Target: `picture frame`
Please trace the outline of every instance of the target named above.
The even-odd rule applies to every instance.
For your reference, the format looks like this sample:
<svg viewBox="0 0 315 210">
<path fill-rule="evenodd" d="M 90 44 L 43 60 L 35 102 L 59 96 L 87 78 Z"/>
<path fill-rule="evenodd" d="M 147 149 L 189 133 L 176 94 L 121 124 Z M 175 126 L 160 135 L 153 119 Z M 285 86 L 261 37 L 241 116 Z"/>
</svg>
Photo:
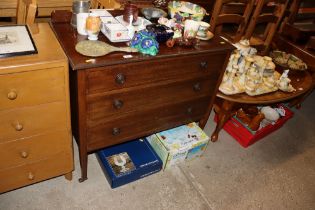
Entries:
<svg viewBox="0 0 315 210">
<path fill-rule="evenodd" d="M 23 55 L 37 54 L 38 52 L 35 44 L 31 34 L 28 27 L 25 25 L 11 25 L 9 26 L 0 26 L 0 58 L 7 57 Z"/>
</svg>

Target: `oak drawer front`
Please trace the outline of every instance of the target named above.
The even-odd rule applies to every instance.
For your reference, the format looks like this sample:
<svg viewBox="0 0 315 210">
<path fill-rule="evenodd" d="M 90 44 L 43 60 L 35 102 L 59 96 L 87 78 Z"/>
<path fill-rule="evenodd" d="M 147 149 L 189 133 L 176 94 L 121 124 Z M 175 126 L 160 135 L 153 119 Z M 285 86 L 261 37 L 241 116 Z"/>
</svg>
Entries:
<svg viewBox="0 0 315 210">
<path fill-rule="evenodd" d="M 34 106 L 8 110 L 0 111 L 0 143 L 12 140 L 30 136 L 58 129 L 63 129 L 68 128 L 66 121 L 66 106 L 64 102 L 52 102 L 54 103 L 45 104 Z"/>
<path fill-rule="evenodd" d="M 65 130 L 58 130 L 60 131 L 55 131 L 48 134 L 34 136 L 20 139 L 4 143 L 0 143 L 0 155 L 1 153 L 0 162 L 0 170 L 7 168 L 16 166 L 21 165 L 43 159 L 49 156 L 59 153 L 63 151 L 72 151 L 72 140 L 69 132 Z"/>
<path fill-rule="evenodd" d="M 89 151 L 120 143 L 137 137 L 151 134 L 155 132 L 177 126 L 181 124 L 199 120 L 207 110 L 210 99 L 210 97 L 205 97 L 200 99 L 163 107 L 164 106 L 146 111 L 136 112 L 123 116 L 120 118 L 113 121 L 101 124 L 92 128 L 88 128 L 87 133 L 87 146 Z"/>
<path fill-rule="evenodd" d="M 72 153 L 63 152 L 40 161 L 5 170 L 0 170 L 0 193 L 3 192 L 20 187 L 34 183 L 53 177 L 61 175 L 67 173 L 71 172 L 73 169 L 73 160 Z"/>
<path fill-rule="evenodd" d="M 19 73 L 0 75 L 0 110 L 24 106 L 28 106 L 38 104 L 56 101 L 63 100 L 65 91 L 64 70 L 63 68 L 53 68 L 49 69 L 41 70 Z"/>
<path fill-rule="evenodd" d="M 91 93 L 118 89 L 146 84 L 150 84 L 161 81 L 170 80 L 178 80 L 210 75 L 215 78 L 219 78 L 219 73 L 225 58 L 225 53 L 220 54 L 206 54 L 190 56 L 179 56 L 176 58 L 153 59 L 146 62 L 142 62 L 126 64 L 121 64 L 109 67 L 98 68 L 93 70 L 87 71 L 87 87 L 88 93 Z M 185 62 L 189 60 L 189 63 Z"/>
<path fill-rule="evenodd" d="M 175 103 L 181 102 L 204 96 L 207 96 L 211 97 L 215 87 L 216 81 L 200 79 L 196 79 L 194 80 L 178 82 L 173 84 L 165 84 L 158 86 L 152 86 L 144 88 L 138 88 L 133 90 L 123 91 L 117 91 L 109 93 L 104 93 L 104 95 L 93 95 L 87 96 L 87 108 L 89 125 L 94 126 L 95 121 L 102 121 L 107 120 L 110 116 L 114 117 L 119 115 L 119 114 L 136 110 L 142 109 Z"/>
</svg>

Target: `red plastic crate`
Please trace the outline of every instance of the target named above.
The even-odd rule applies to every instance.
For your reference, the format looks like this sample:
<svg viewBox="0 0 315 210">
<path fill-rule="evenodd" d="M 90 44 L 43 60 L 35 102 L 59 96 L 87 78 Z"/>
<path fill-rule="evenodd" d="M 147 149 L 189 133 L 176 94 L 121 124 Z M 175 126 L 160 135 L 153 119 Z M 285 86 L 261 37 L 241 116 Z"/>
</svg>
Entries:
<svg viewBox="0 0 315 210">
<path fill-rule="evenodd" d="M 245 148 L 261 139 L 274 131 L 278 129 L 289 119 L 293 117 L 294 113 L 286 106 L 282 104 L 281 104 L 277 106 L 283 108 L 285 112 L 285 116 L 280 117 L 275 123 L 271 124 L 268 125 L 256 131 L 257 132 L 253 131 L 236 118 L 235 116 L 226 122 L 223 128 L 223 129 L 238 141 Z M 215 122 L 217 122 L 217 115 L 215 115 Z"/>
</svg>

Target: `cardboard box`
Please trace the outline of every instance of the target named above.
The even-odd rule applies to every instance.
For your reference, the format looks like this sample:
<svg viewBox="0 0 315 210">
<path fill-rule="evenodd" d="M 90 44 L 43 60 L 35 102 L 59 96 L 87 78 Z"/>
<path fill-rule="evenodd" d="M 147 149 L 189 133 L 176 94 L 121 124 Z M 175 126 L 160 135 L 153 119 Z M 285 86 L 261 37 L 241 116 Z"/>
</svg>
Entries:
<svg viewBox="0 0 315 210">
<path fill-rule="evenodd" d="M 234 116 L 229 120 L 227 121 L 223 127 L 223 129 L 233 137 L 233 138 L 239 142 L 239 144 L 245 148 L 253 144 L 264 137 L 283 126 L 286 121 L 293 117 L 293 113 L 288 107 L 283 104 L 279 104 L 278 107 L 282 109 L 285 115 L 279 118 L 275 123 L 267 125 L 268 126 L 263 127 L 256 131 L 253 131 L 245 125 L 235 116 Z M 215 120 L 217 123 L 217 115 L 215 115 Z"/>
<path fill-rule="evenodd" d="M 119 23 L 109 23 L 107 24 L 103 24 L 102 28 L 101 30 L 104 35 L 112 42 L 119 42 L 131 40 L 130 39 L 128 35 L 128 30 L 126 27 Z"/>
<path fill-rule="evenodd" d="M 188 160 L 201 156 L 205 150 L 209 142 L 209 138 L 203 131 L 196 123 L 192 123 L 185 125 L 181 126 L 152 135 L 147 137 L 148 141 L 155 151 L 159 156 L 163 162 L 163 167 L 164 169 L 183 161 Z"/>
<path fill-rule="evenodd" d="M 100 164 L 109 183 L 112 188 L 115 188 L 147 176 L 157 172 L 162 169 L 162 162 L 158 155 L 154 151 L 146 139 L 139 139 L 133 141 L 110 147 L 97 152 L 97 156 Z"/>
</svg>

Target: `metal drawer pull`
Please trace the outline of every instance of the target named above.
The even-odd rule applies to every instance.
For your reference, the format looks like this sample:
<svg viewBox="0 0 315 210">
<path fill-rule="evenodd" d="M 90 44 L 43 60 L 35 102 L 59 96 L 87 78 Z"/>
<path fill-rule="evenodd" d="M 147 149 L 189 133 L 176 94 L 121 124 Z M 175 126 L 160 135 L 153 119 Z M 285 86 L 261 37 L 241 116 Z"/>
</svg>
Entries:
<svg viewBox="0 0 315 210">
<path fill-rule="evenodd" d="M 22 131 L 24 127 L 23 126 L 21 123 L 18 122 L 14 124 L 14 127 L 16 131 Z"/>
<path fill-rule="evenodd" d="M 112 135 L 116 136 L 120 134 L 121 133 L 120 128 L 115 127 L 115 128 L 112 129 Z"/>
<path fill-rule="evenodd" d="M 207 61 L 204 61 L 200 62 L 200 67 L 203 69 L 207 69 L 208 67 L 208 62 Z"/>
<path fill-rule="evenodd" d="M 197 92 L 201 90 L 201 86 L 199 82 L 193 85 L 193 89 L 196 93 Z"/>
<path fill-rule="evenodd" d="M 116 99 L 115 99 L 113 103 L 114 108 L 118 109 L 122 108 L 123 104 L 124 104 L 122 100 Z"/>
<path fill-rule="evenodd" d="M 35 176 L 32 172 L 29 172 L 28 175 L 28 179 L 30 180 L 34 180 Z"/>
<path fill-rule="evenodd" d="M 116 83 L 121 85 L 125 83 L 126 78 L 124 74 L 120 73 L 116 75 L 115 83 L 116 81 Z"/>
<path fill-rule="evenodd" d="M 193 109 L 194 108 L 191 107 L 187 108 L 187 112 L 188 114 L 192 114 L 193 110 Z"/>
<path fill-rule="evenodd" d="M 7 98 L 10 100 L 15 100 L 17 97 L 18 96 L 16 91 L 15 90 L 11 90 L 7 95 Z"/>
<path fill-rule="evenodd" d="M 20 154 L 22 158 L 27 158 L 28 157 L 28 153 L 26 151 L 22 151 Z"/>
</svg>

